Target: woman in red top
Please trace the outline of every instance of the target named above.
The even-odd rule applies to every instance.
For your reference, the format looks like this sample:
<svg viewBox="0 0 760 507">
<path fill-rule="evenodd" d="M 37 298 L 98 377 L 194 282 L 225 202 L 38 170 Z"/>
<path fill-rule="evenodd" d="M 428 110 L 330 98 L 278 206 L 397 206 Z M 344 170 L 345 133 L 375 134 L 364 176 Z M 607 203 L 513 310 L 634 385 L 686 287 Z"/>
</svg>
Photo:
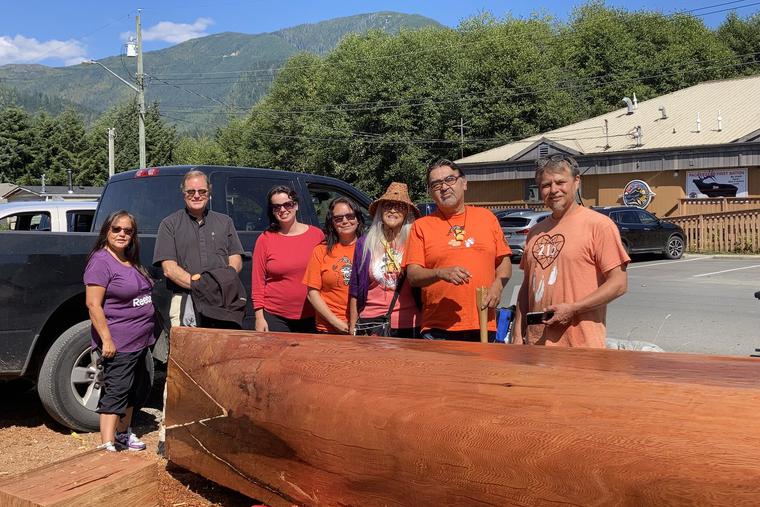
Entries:
<svg viewBox="0 0 760 507">
<path fill-rule="evenodd" d="M 349 334 L 348 317 L 348 290 L 356 240 L 362 235 L 364 223 L 360 209 L 350 198 L 338 197 L 331 201 L 325 223 L 326 240 L 314 248 L 303 280 L 308 288 L 308 297 L 317 313 L 317 330 L 326 333 Z"/>
<path fill-rule="evenodd" d="M 307 300 L 307 289 L 302 280 L 312 251 L 324 238 L 324 234 L 318 228 L 299 222 L 297 217 L 298 207 L 298 197 L 296 192 L 286 186 L 275 186 L 267 193 L 269 228 L 257 239 L 254 250 L 252 276 L 252 296 L 255 315 L 255 330 L 262 332 L 292 332 L 311 333 L 315 332 L 314 310 Z"/>
</svg>

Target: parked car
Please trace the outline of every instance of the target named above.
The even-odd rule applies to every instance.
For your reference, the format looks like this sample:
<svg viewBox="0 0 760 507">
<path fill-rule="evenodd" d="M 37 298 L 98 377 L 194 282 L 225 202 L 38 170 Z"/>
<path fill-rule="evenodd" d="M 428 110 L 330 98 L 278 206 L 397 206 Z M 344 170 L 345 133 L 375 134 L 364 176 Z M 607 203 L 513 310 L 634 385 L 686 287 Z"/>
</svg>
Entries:
<svg viewBox="0 0 760 507">
<path fill-rule="evenodd" d="M 2 232 L 0 255 L 0 381 L 26 378 L 35 382 L 43 406 L 56 421 L 75 430 L 98 430 L 98 414 L 94 412 L 98 403 L 101 387 L 97 365 L 90 352 L 90 323 L 85 301 L 85 286 L 81 280 L 87 256 L 97 236 L 94 232 L 80 234 L 41 232 Z M 157 230 L 162 219 L 185 205 L 179 189 L 185 173 L 192 169 L 205 171 L 212 185 L 210 209 L 231 216 L 244 249 L 241 277 L 247 293 L 251 293 L 251 253 L 257 237 L 268 227 L 266 194 L 274 185 L 288 185 L 298 193 L 300 200 L 299 217 L 302 222 L 321 227 L 324 222 L 329 203 L 334 197 L 347 196 L 356 201 L 366 217 L 370 198 L 345 182 L 332 178 L 301 173 L 255 168 L 204 166 L 176 166 L 123 172 L 111 177 L 103 192 L 95 216 L 93 229 L 98 230 L 111 212 L 122 209 L 128 210 L 136 217 L 140 231 L 141 260 L 156 280 L 152 300 L 164 322 L 169 322 L 168 307 L 170 296 L 161 269 L 152 267 L 152 258 Z M 166 329 L 162 332 L 153 354 L 157 359 L 166 362 Z M 243 328 L 252 329 L 252 310 L 249 303 Z M 147 358 L 151 368 L 154 360 Z"/>
<path fill-rule="evenodd" d="M 0 231 L 40 231 L 63 232 L 90 232 L 97 205 L 97 201 L 23 201 L 0 204 Z"/>
<path fill-rule="evenodd" d="M 509 208 L 505 209 L 493 210 L 494 215 L 499 219 L 505 216 L 516 213 L 527 212 L 532 212 L 535 210 L 528 208 Z"/>
<path fill-rule="evenodd" d="M 613 207 L 594 207 L 595 210 L 610 217 L 619 229 L 623 244 L 629 254 L 648 253 L 660 253 L 669 259 L 679 259 L 684 253 L 686 246 L 685 234 L 680 226 L 661 220 L 651 213 L 636 207 L 628 206 L 615 206 Z"/>
<path fill-rule="evenodd" d="M 421 211 L 421 216 L 425 216 L 430 214 L 436 211 L 437 207 L 435 203 L 431 202 L 424 202 L 422 203 L 417 203 L 416 206 Z"/>
<path fill-rule="evenodd" d="M 529 210 L 527 211 L 518 211 L 502 216 L 499 221 L 506 239 L 512 252 L 512 260 L 517 260 L 521 258 L 524 252 L 527 236 L 530 231 L 535 225 L 543 220 L 551 213 L 546 211 L 539 212 Z"/>
</svg>

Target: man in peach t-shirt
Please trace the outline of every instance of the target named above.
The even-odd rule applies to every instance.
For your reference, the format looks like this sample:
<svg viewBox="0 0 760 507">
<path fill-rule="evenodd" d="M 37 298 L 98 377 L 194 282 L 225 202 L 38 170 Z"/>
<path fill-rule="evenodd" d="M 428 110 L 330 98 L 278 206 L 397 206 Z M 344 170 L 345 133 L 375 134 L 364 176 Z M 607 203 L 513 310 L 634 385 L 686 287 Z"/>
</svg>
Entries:
<svg viewBox="0 0 760 507">
<path fill-rule="evenodd" d="M 538 160 L 535 178 L 542 198 L 552 214 L 533 228 L 529 234 L 520 266 L 524 273 L 524 279 L 519 293 L 513 343 L 523 343 L 552 346 L 604 348 L 606 337 L 606 304 L 627 292 L 627 266 L 630 260 L 621 242 L 619 231 L 613 222 L 606 216 L 578 205 L 575 199 L 580 183 L 578 164 L 571 156 L 560 154 Z M 539 324 L 527 325 L 526 316 L 528 312 L 550 312 L 552 316 Z"/>
</svg>

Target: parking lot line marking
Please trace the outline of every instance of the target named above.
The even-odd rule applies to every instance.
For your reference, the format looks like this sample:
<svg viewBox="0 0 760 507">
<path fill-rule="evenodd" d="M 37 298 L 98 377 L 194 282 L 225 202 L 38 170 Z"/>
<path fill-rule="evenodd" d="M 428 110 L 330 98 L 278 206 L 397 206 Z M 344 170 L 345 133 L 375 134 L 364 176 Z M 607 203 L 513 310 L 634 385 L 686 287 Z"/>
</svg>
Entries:
<svg viewBox="0 0 760 507">
<path fill-rule="evenodd" d="M 677 263 L 688 262 L 703 260 L 710 257 L 697 257 L 697 258 L 677 260 L 658 262 L 658 263 L 629 265 L 627 269 L 634 269 L 638 268 L 655 266 L 666 265 L 672 265 Z"/>
<path fill-rule="evenodd" d="M 714 272 L 701 274 L 697 275 L 693 275 L 694 278 L 708 276 L 712 275 L 725 273 L 734 271 L 750 269 L 760 267 L 760 265 L 752 265 L 754 266 L 749 266 L 737 268 L 730 269 Z"/>
</svg>

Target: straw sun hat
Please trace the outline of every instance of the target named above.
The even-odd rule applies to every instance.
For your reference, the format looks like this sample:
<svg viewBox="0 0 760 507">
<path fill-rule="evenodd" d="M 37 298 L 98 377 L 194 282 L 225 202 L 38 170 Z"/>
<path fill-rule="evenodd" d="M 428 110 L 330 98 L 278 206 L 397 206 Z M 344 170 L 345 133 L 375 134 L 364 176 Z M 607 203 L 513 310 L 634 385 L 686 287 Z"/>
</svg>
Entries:
<svg viewBox="0 0 760 507">
<path fill-rule="evenodd" d="M 415 218 L 420 218 L 421 214 L 419 210 L 411 200 L 408 194 L 408 188 L 406 184 L 397 182 L 392 182 L 384 194 L 369 205 L 369 213 L 373 217 L 378 206 L 387 201 L 406 203 L 408 208 L 414 214 Z"/>
</svg>

